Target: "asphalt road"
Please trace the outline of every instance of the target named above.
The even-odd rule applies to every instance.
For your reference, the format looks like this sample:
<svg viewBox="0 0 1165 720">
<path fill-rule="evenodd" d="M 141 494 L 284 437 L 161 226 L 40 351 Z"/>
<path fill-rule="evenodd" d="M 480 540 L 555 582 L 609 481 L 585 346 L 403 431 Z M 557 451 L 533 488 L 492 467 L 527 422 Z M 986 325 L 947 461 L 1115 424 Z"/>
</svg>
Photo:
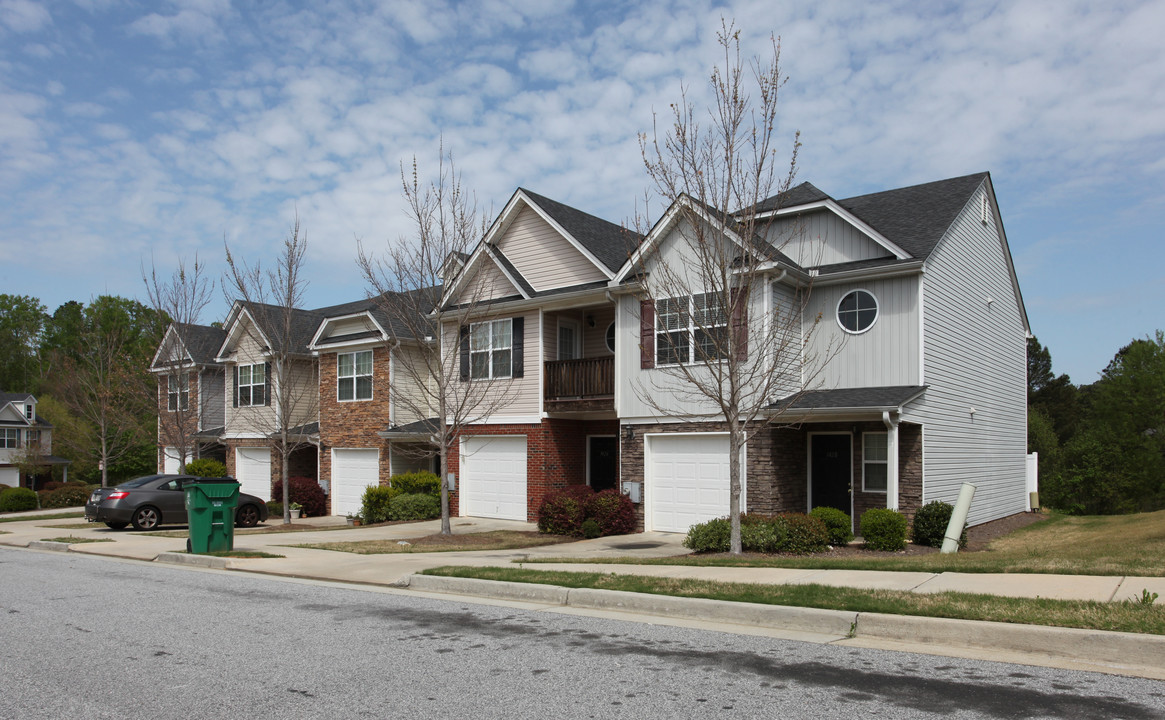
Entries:
<svg viewBox="0 0 1165 720">
<path fill-rule="evenodd" d="M 389 592 L 269 579 L 240 573 L 198 571 L 68 554 L 40 553 L 0 548 L 0 718 L 235 718 L 344 717 L 671 718 L 717 716 L 745 717 L 1165 718 L 1165 685 L 1159 682 L 1088 673 L 840 647 L 423 598 Z"/>
</svg>

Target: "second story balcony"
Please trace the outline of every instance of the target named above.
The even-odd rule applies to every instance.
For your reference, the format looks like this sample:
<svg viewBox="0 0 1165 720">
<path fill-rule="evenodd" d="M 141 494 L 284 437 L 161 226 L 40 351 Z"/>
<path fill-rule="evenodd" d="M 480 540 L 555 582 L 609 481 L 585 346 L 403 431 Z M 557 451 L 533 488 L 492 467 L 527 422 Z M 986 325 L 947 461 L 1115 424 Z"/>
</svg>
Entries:
<svg viewBox="0 0 1165 720">
<path fill-rule="evenodd" d="M 614 407 L 614 356 L 549 361 L 544 364 L 544 405 L 547 412 L 581 412 L 612 411 Z"/>
</svg>

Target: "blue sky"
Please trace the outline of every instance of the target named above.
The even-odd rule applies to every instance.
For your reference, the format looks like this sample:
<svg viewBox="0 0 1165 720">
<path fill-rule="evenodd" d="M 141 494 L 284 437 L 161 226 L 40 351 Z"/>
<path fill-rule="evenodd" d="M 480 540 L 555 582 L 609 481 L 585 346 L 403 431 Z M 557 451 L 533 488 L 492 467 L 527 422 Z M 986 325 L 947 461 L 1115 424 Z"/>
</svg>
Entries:
<svg viewBox="0 0 1165 720">
<path fill-rule="evenodd" d="M 408 232 L 400 194 L 400 162 L 416 155 L 423 168 L 433 167 L 442 135 L 484 208 L 496 213 L 519 185 L 616 222 L 630 219 L 648 184 L 635 139 L 686 85 L 697 103 L 705 94 L 706 71 L 717 61 L 715 33 L 721 16 L 737 19 L 746 53 L 764 53 L 770 32 L 781 36 L 786 84 L 779 133 L 787 146 L 795 129 L 803 134 L 798 176 L 838 198 L 988 170 L 993 178 L 1033 331 L 1052 352 L 1056 371 L 1090 383 L 1121 345 L 1165 326 L 1165 63 L 1160 37 L 1165 28 L 1165 2 L 732 2 L 580 3 L 506 0 L 476 2 L 230 2 L 226 0 L 0 0 L 0 292 L 34 295 L 49 307 L 106 293 L 142 298 L 141 262 L 169 271 L 180 256 L 201 255 L 216 276 L 224 267 L 223 243 L 249 262 L 275 253 L 297 211 L 309 239 L 308 306 L 324 306 L 364 295 L 354 263 L 357 237 L 374 249 Z M 226 302 L 215 301 L 202 320 L 222 319 Z"/>
</svg>

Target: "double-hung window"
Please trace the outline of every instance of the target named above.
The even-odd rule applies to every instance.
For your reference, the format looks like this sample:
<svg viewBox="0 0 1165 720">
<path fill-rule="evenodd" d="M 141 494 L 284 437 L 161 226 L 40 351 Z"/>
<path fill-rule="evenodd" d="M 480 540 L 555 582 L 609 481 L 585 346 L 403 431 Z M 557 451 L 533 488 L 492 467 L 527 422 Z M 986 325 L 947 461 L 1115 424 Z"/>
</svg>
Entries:
<svg viewBox="0 0 1165 720">
<path fill-rule="evenodd" d="M 0 448 L 5 448 L 16 449 L 20 447 L 20 429 L 5 429 L 0 429 Z"/>
<path fill-rule="evenodd" d="M 373 352 L 369 350 L 350 353 L 342 353 L 337 355 L 337 371 L 338 385 L 337 396 L 339 401 L 364 400 L 370 400 L 372 396 L 372 378 Z"/>
<path fill-rule="evenodd" d="M 888 442 L 888 434 L 883 432 L 863 433 L 863 491 L 870 492 L 887 492 Z"/>
<path fill-rule="evenodd" d="M 41 438 L 41 430 L 30 430 L 32 429 L 26 431 L 26 442 L 28 447 L 35 447 L 39 446 Z"/>
<path fill-rule="evenodd" d="M 261 406 L 265 404 L 265 384 L 266 376 L 264 363 L 249 365 L 238 365 L 237 403 L 239 407 L 256 406 Z"/>
<path fill-rule="evenodd" d="M 474 379 L 507 378 L 512 377 L 512 360 L 513 344 L 512 319 L 496 320 L 471 324 L 469 333 L 470 377 Z"/>
<path fill-rule="evenodd" d="M 184 373 L 180 375 L 172 375 L 168 376 L 168 411 L 173 412 L 180 410 L 185 411 L 189 409 L 189 375 Z"/>
<path fill-rule="evenodd" d="M 727 316 L 716 294 L 708 293 L 659 300 L 657 304 L 656 339 L 656 363 L 662 365 L 721 360 L 728 357 L 727 338 Z"/>
</svg>

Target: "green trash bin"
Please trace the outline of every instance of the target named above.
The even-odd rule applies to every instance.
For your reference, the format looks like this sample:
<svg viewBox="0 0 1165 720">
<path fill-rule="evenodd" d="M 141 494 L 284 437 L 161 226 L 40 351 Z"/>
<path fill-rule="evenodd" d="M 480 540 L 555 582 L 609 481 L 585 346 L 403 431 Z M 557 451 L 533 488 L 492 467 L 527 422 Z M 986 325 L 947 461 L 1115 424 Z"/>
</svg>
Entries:
<svg viewBox="0 0 1165 720">
<path fill-rule="evenodd" d="M 240 484 L 236 482 L 192 482 L 184 486 L 189 528 L 188 552 L 196 554 L 233 550 L 234 513 L 237 508 Z"/>
</svg>

